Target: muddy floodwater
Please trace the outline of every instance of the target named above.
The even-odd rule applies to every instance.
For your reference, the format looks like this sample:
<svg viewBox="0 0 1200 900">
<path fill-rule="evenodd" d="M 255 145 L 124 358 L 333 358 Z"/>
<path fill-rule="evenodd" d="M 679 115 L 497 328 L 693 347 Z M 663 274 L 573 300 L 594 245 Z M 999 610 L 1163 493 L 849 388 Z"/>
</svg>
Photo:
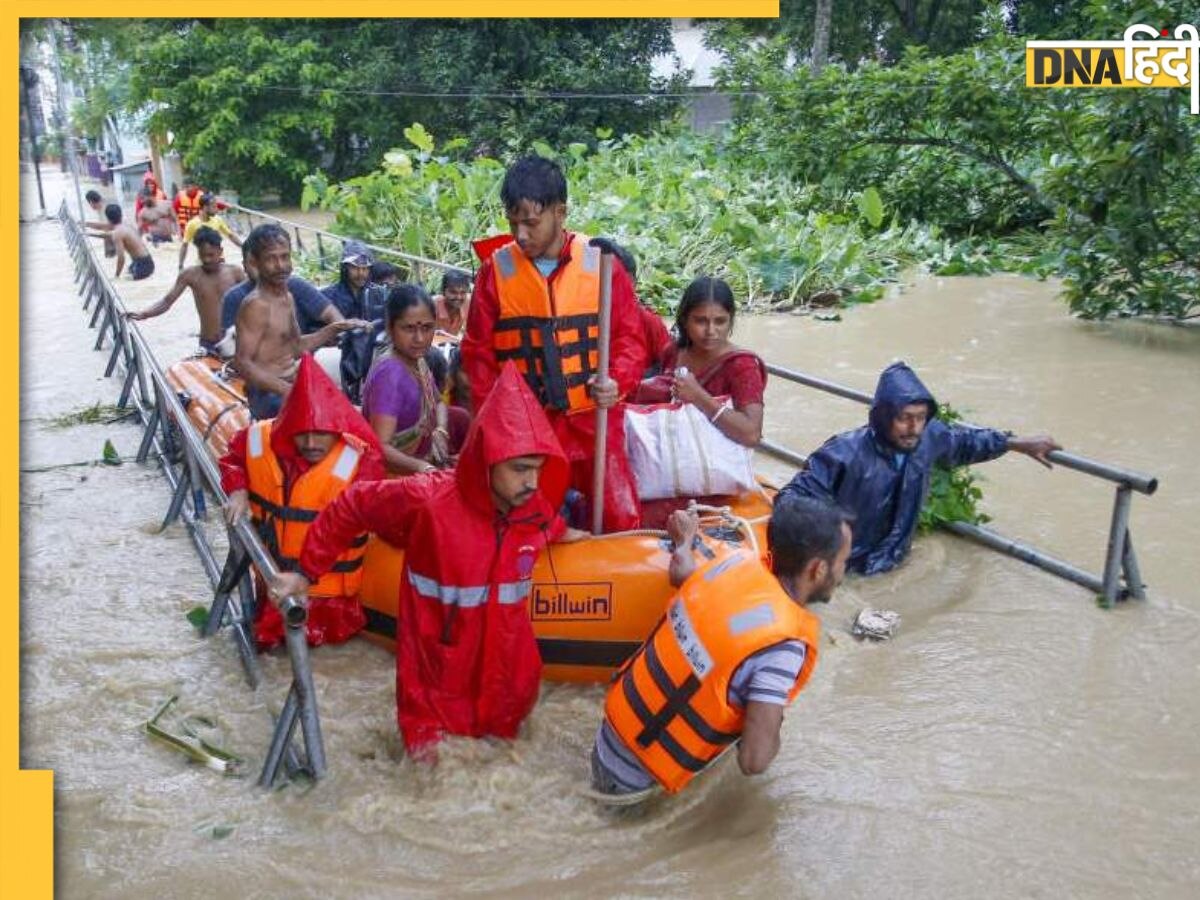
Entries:
<svg viewBox="0 0 1200 900">
<path fill-rule="evenodd" d="M 330 774 L 321 784 L 264 792 L 254 784 L 289 677 L 286 657 L 263 657 L 263 686 L 250 691 L 228 636 L 200 640 L 184 614 L 210 600 L 203 570 L 181 525 L 158 531 L 169 499 L 164 480 L 150 465 L 93 466 L 107 439 L 124 458 L 136 454 L 140 430 L 111 420 L 60 427 L 56 418 L 118 398 L 76 292 L 61 226 L 44 220 L 21 226 L 22 765 L 55 770 L 58 896 L 88 898 L 496 896 L 591 897 L 1196 897 L 1200 891 L 1200 569 L 1195 558 L 1200 531 L 1200 332 L 1131 322 L 1087 323 L 1068 318 L 1052 284 L 1014 278 L 918 278 L 882 302 L 846 311 L 840 324 L 781 314 L 738 321 L 734 338 L 769 360 L 869 391 L 884 364 L 904 357 L 934 391 L 974 421 L 1022 433 L 1048 431 L 1075 452 L 1156 475 L 1162 484 L 1154 497 L 1135 496 L 1131 526 L 1150 597 L 1104 612 L 1086 590 L 946 534 L 923 538 L 901 570 L 872 580 L 849 579 L 827 609 L 820 665 L 784 724 L 782 752 L 767 774 L 751 780 L 723 764 L 676 799 L 657 801 L 636 815 L 611 815 L 580 794 L 603 695 L 599 688 L 547 684 L 519 740 L 511 744 L 451 740 L 434 769 L 404 759 L 394 727 L 394 658 L 362 640 L 312 654 Z M 1113 494 L 1110 484 L 1013 456 L 979 467 L 992 526 L 1093 571 L 1101 568 Z M 185 709 L 217 720 L 228 746 L 248 759 L 248 778 L 227 778 L 187 763 L 141 734 L 140 725 L 173 693 Z M 772 380 L 767 395 L 767 436 L 807 453 L 834 432 L 863 423 L 866 407 Z M 187 354 L 195 344 L 196 316 L 187 296 L 167 315 L 142 325 L 164 364 Z M 849 636 L 851 618 L 865 605 L 898 610 L 904 619 L 893 642 L 867 646 Z M 118 286 L 131 309 L 158 299 L 173 282 L 177 247 L 157 250 L 155 277 Z M 763 471 L 784 479 L 790 470 L 764 458 Z"/>
</svg>

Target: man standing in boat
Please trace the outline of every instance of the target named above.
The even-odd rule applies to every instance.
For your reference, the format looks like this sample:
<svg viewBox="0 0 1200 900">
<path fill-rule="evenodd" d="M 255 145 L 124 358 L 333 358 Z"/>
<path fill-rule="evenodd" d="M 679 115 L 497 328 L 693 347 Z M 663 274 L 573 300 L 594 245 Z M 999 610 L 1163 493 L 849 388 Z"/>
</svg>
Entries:
<svg viewBox="0 0 1200 900">
<path fill-rule="evenodd" d="M 310 525 L 319 512 L 355 482 L 383 478 L 385 474 L 381 449 L 372 429 L 308 354 L 299 363 L 295 384 L 275 419 L 255 422 L 235 435 L 221 461 L 222 486 L 228 497 L 224 511 L 227 522 L 234 524 L 249 511 L 281 569 L 294 571 Z M 366 621 L 359 598 L 366 535 L 358 535 L 329 571 L 309 589 L 309 609 L 306 623 L 308 642 L 313 645 L 343 642 L 363 628 Z M 255 624 L 256 641 L 263 650 L 282 642 L 284 635 L 282 617 L 263 592 Z"/>
<path fill-rule="evenodd" d="M 1026 454 L 1050 468 L 1047 454 L 1062 447 L 1049 435 L 1019 437 L 992 429 L 946 424 L 936 419 L 937 402 L 915 373 L 903 362 L 895 362 L 881 372 L 866 426 L 832 437 L 808 458 L 807 466 L 782 489 L 779 496 L 813 497 L 834 502 L 855 515 L 853 546 L 848 565 L 851 570 L 868 576 L 885 572 L 900 564 L 910 550 L 922 506 L 929 491 L 933 465 L 954 467 L 992 460 L 1011 450 Z"/>
<path fill-rule="evenodd" d="M 801 497 L 777 500 L 768 525 L 769 563 L 746 551 L 697 567 L 693 544 L 699 528 L 695 512 L 675 511 L 667 527 L 674 544 L 669 572 L 672 584 L 680 588 L 651 637 L 620 671 L 607 694 L 604 717 L 592 753 L 593 787 L 604 795 L 638 795 L 658 788 L 677 793 L 736 741 L 740 771 L 749 776 L 763 773 L 778 753 L 784 710 L 807 683 L 817 659 L 821 623 L 806 607 L 828 601 L 843 577 L 852 539 L 844 513 L 827 503 Z"/>
<path fill-rule="evenodd" d="M 203 226 L 196 232 L 193 242 L 197 247 L 200 263 L 185 269 L 179 274 L 174 285 L 159 302 L 143 310 L 128 312 L 128 319 L 144 320 L 164 314 L 187 289 L 191 289 L 200 323 L 199 344 L 204 352 L 216 355 L 218 343 L 223 335 L 220 322 L 222 296 L 232 287 L 245 279 L 245 274 L 241 267 L 224 262 L 221 236 L 212 229 Z"/>
<path fill-rule="evenodd" d="M 644 369 L 640 322 L 633 286 L 622 264 L 613 260 L 610 373 L 598 373 L 599 251 L 586 236 L 564 230 L 567 209 L 567 182 L 557 163 L 532 155 L 515 162 L 506 173 L 500 192 L 512 234 L 477 242 L 474 248 L 483 261 L 478 273 L 461 348 L 462 368 L 470 385 L 474 408 L 478 408 L 490 392 L 503 362 L 512 359 L 542 404 L 571 465 L 571 486 L 589 497 L 592 490 L 597 408 L 608 410 L 604 521 L 605 532 L 635 528 L 640 520 L 636 489 L 624 446 L 624 410 L 620 399 L 635 388 Z"/>
<path fill-rule="evenodd" d="M 397 606 L 397 711 L 399 727 L 410 755 L 428 758 L 443 735 L 514 737 L 538 696 L 541 664 L 527 605 L 535 559 L 549 541 L 579 538 L 557 515 L 568 481 L 568 463 L 537 401 L 512 364 L 504 367 L 471 427 L 455 469 L 354 485 L 339 497 L 315 520 L 300 554 L 298 572 L 281 575 L 271 586 L 276 598 L 304 593 L 365 530 L 406 551 Z"/>
<path fill-rule="evenodd" d="M 256 419 L 270 418 L 276 415 L 291 386 L 300 356 L 324 345 L 340 332 L 369 325 L 361 320 L 339 320 L 327 324 L 313 334 L 301 335 L 297 321 L 295 305 L 287 284 L 292 273 L 290 238 L 279 225 L 265 224 L 255 227 L 246 240 L 247 255 L 256 273 L 255 285 L 240 306 L 237 312 L 235 366 L 246 382 L 247 399 L 252 417 Z"/>
</svg>

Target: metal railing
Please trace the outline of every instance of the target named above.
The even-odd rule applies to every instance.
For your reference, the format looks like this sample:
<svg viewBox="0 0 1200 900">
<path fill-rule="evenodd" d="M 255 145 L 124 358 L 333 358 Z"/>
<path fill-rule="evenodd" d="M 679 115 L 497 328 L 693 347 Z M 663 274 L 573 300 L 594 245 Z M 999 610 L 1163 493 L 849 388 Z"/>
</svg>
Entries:
<svg viewBox="0 0 1200 900">
<path fill-rule="evenodd" d="M 1085 587 L 1102 598 L 1106 608 L 1127 596 L 1144 600 L 1145 592 L 1128 522 L 1133 490 L 1151 496 L 1158 488 L 1158 478 L 1060 450 L 1054 450 L 1046 458 L 1060 466 L 1117 484 L 1103 573 L 1097 576 L 1021 542 L 1006 537 L 981 526 L 964 522 L 941 523 L 940 527 Z M 767 371 L 786 380 L 868 405 L 874 401 L 872 395 L 829 381 L 774 364 L 766 364 Z M 802 467 L 808 459 L 784 446 L 765 439 L 758 446 L 767 454 Z"/>
<path fill-rule="evenodd" d="M 210 636 L 223 626 L 229 626 L 250 686 L 257 687 L 261 678 L 252 633 L 254 590 L 249 571 L 251 563 L 268 580 L 279 572 L 252 525 L 244 519 L 228 529 L 229 551 L 223 567 L 218 565 L 202 525 L 207 518 L 206 490 L 222 505 L 226 499 L 216 464 L 138 327 L 127 319 L 122 299 L 106 275 L 80 223 L 71 218 L 64 201 L 59 211 L 85 312 L 90 311 L 89 327 L 98 328 L 94 349 L 101 350 L 108 339 L 112 347 L 104 373 L 107 378 L 124 369 L 119 408 L 133 406 L 145 431 L 136 458 L 139 463 L 155 458 L 173 492 L 162 526 L 182 520 L 215 591 L 203 634 Z M 307 608 L 294 597 L 285 598 L 280 606 L 293 679 L 275 728 L 258 782 L 265 787 L 273 784 L 282 766 L 293 774 L 304 772 L 319 780 L 327 769 L 306 637 Z M 305 750 L 301 759 L 292 740 L 298 723 Z"/>
<path fill-rule="evenodd" d="M 315 257 L 321 269 L 336 270 L 340 263 L 342 248 L 347 241 L 358 240 L 329 232 L 311 225 L 297 223 L 269 213 L 221 200 L 226 216 L 232 210 L 234 220 L 248 233 L 255 225 L 267 222 L 278 224 L 290 233 L 294 240 L 294 248 L 304 255 Z M 382 246 L 359 241 L 374 253 L 377 259 L 384 259 L 397 265 L 406 280 L 423 283 L 428 270 L 442 272 L 453 270 L 471 271 L 472 265 L 455 265 Z"/>
</svg>

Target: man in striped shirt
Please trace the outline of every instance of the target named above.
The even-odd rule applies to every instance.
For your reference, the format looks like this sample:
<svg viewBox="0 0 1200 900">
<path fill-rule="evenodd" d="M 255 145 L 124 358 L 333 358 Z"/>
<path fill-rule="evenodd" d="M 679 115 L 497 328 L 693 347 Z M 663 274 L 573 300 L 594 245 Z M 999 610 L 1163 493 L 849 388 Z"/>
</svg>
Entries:
<svg viewBox="0 0 1200 900">
<path fill-rule="evenodd" d="M 638 794 L 661 784 L 673 792 L 720 755 L 718 741 L 738 741 L 738 763 L 745 775 L 761 774 L 777 754 L 784 709 L 805 682 L 815 663 L 817 626 L 804 608 L 811 603 L 827 602 L 842 579 L 852 540 L 846 514 L 823 501 L 786 499 L 776 505 L 768 532 L 771 572 L 784 595 L 802 611 L 794 638 L 774 639 L 787 630 L 777 628 L 752 652 L 743 651 L 745 631 L 772 624 L 786 607 L 761 602 L 771 588 L 744 599 L 729 596 L 744 576 L 731 570 L 752 571 L 758 561 L 730 567 L 729 582 L 721 582 L 722 563 L 698 570 L 693 548 L 699 528 L 695 512 L 677 510 L 668 521 L 668 532 L 675 546 L 670 566 L 671 583 L 682 589 L 662 623 L 613 685 L 592 754 L 593 787 L 603 794 Z M 622 736 L 612 709 L 627 700 L 638 713 L 635 731 Z M 732 666 L 724 699 L 701 701 L 709 684 L 719 685 Z M 641 666 L 655 683 L 647 696 L 638 697 Z M 693 667 L 675 665 L 677 676 L 670 673 L 677 646 Z M 703 608 L 707 622 L 692 626 L 684 607 L 691 606 L 693 616 Z M 725 615 L 738 642 L 722 643 L 724 620 Z M 706 727 L 715 704 L 723 729 Z M 674 781 L 668 776 L 676 764 L 691 767 Z M 638 728 L 643 736 L 658 734 L 647 740 L 630 740 Z M 646 763 L 653 759 L 662 771 L 652 774 Z M 697 757 L 695 747 L 707 747 L 709 753 Z M 682 746 L 695 733 L 691 748 Z"/>
</svg>

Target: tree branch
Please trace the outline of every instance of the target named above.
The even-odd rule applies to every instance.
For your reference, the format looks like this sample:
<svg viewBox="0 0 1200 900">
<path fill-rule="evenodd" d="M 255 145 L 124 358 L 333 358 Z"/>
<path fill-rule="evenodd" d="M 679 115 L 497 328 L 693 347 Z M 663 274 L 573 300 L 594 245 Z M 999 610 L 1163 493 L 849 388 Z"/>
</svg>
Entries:
<svg viewBox="0 0 1200 900">
<path fill-rule="evenodd" d="M 856 146 L 879 144 L 901 146 L 926 146 L 939 147 L 959 153 L 998 170 L 1005 175 L 1008 181 L 1048 212 L 1054 208 L 1054 204 L 1047 201 L 1034 184 L 1024 177 L 1010 164 L 1001 158 L 964 143 L 943 138 L 908 136 L 885 136 L 867 138 Z"/>
</svg>

